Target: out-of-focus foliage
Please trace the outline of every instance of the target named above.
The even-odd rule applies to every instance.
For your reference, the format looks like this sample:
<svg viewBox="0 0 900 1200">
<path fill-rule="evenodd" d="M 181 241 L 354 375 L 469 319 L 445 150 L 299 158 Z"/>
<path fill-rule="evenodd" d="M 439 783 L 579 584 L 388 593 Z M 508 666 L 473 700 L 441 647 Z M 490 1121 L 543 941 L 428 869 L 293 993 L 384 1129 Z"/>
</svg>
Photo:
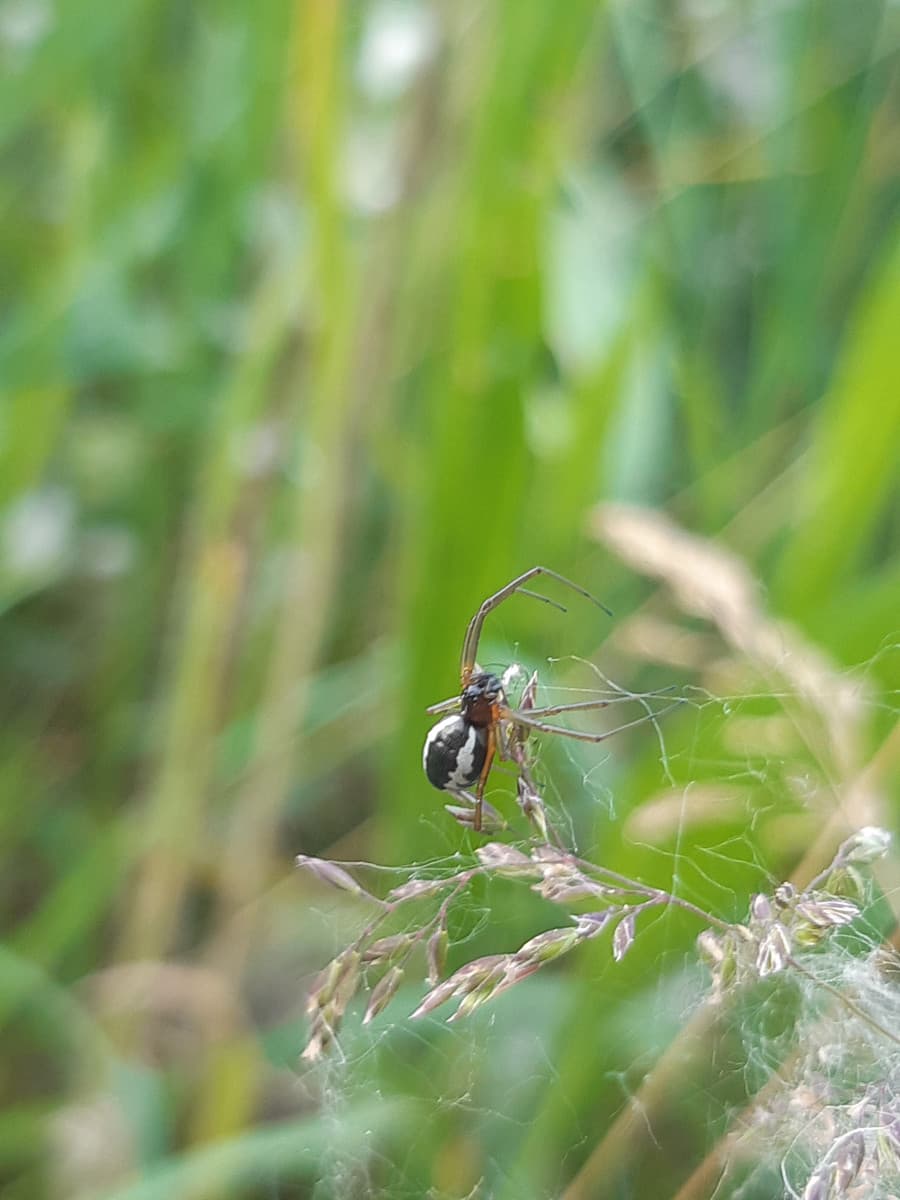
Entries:
<svg viewBox="0 0 900 1200">
<path fill-rule="evenodd" d="M 692 701 L 664 722 L 602 745 L 546 745 L 547 800 L 565 813 L 582 852 L 739 919 L 759 879 L 787 877 L 814 843 L 821 864 L 853 824 L 896 824 L 900 603 L 900 7 L 889 0 L 564 0 L 273 0 L 269 4 L 6 0 L 0 7 L 0 831 L 5 852 L 2 884 L 0 1166 L 8 1197 L 305 1196 L 428 1195 L 550 1196 L 575 1177 L 588 1195 L 673 1196 L 763 1077 L 723 1033 L 717 1068 L 684 1066 L 649 1126 L 615 1124 L 700 993 L 689 922 L 671 913 L 640 936 L 623 964 L 594 949 L 519 986 L 467 1026 L 405 1025 L 421 994 L 410 987 L 326 1069 L 299 1070 L 304 998 L 314 971 L 361 926 L 367 906 L 292 871 L 296 852 L 410 865 L 471 849 L 420 772 L 425 705 L 454 694 L 461 633 L 482 597 L 538 561 L 590 587 L 616 610 L 614 623 L 575 602 L 568 613 L 514 600 L 485 629 L 483 661 L 525 660 L 557 687 L 597 687 L 590 665 L 546 660 L 584 655 L 628 688 L 676 684 Z M 517 945 L 548 924 L 545 908 L 498 890 L 461 915 L 450 963 Z M 501 775 L 491 799 L 513 817 Z M 624 505 L 667 509 L 673 524 Z"/>
</svg>

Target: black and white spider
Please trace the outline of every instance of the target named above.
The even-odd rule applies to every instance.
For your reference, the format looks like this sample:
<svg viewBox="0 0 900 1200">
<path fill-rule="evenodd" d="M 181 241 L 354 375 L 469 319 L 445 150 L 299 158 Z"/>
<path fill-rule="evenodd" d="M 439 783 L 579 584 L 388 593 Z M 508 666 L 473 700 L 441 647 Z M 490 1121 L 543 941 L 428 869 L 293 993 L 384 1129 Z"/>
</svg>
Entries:
<svg viewBox="0 0 900 1200">
<path fill-rule="evenodd" d="M 596 699 L 541 708 L 515 709 L 508 705 L 507 692 L 510 671 L 501 676 L 477 669 L 476 658 L 482 628 L 487 615 L 516 592 L 562 608 L 557 602 L 525 588 L 525 584 L 540 575 L 552 578 L 591 601 L 609 615 L 609 610 L 586 590 L 559 574 L 545 567 L 536 566 L 518 576 L 484 601 L 469 623 L 463 644 L 460 669 L 461 691 L 459 696 L 432 706 L 427 711 L 433 714 L 450 712 L 431 728 L 423 746 L 423 766 L 427 777 L 434 787 L 455 794 L 464 794 L 467 788 L 475 788 L 475 805 L 472 826 L 475 831 L 481 830 L 484 789 L 494 758 L 509 758 L 510 737 L 522 737 L 530 729 L 590 742 L 601 742 L 620 730 L 647 721 L 646 715 L 610 731 L 596 733 L 570 729 L 548 723 L 546 718 L 565 713 L 604 708 L 612 702 L 608 699 Z"/>
</svg>

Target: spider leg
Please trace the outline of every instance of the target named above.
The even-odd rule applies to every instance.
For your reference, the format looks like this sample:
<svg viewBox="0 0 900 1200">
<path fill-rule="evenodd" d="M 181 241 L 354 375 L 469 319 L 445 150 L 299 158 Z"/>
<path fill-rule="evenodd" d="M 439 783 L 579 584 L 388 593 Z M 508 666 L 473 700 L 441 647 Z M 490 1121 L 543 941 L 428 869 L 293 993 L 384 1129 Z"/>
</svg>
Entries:
<svg viewBox="0 0 900 1200">
<path fill-rule="evenodd" d="M 568 712 L 579 711 L 587 711 L 605 708 L 618 701 L 610 699 L 599 700 L 598 699 L 588 701 L 574 702 L 557 705 L 526 709 L 528 715 L 535 718 L 542 718 Z"/>
<path fill-rule="evenodd" d="M 662 717 L 681 704 L 679 699 L 657 713 L 649 713 L 608 731 L 598 733 L 567 728 L 548 724 L 541 720 L 533 718 L 531 714 L 509 709 L 500 709 L 502 719 L 543 732 L 557 734 L 577 740 L 594 743 L 599 743 L 623 731 Z"/>
<path fill-rule="evenodd" d="M 540 593 L 524 588 L 518 588 L 516 594 L 527 596 L 548 604 L 563 612 L 567 611 L 566 606 L 555 600 Z"/>
<path fill-rule="evenodd" d="M 460 702 L 459 696 L 455 696 L 427 707 L 424 711 L 429 714 L 439 714 L 452 711 L 459 708 Z"/>
<path fill-rule="evenodd" d="M 509 597 L 519 591 L 524 591 L 530 596 L 552 604 L 556 603 L 537 593 L 529 591 L 523 586 L 539 575 L 544 575 L 561 583 L 594 603 L 609 615 L 610 611 L 590 593 L 572 581 L 552 570 L 541 566 L 535 566 L 514 579 L 483 602 L 469 623 L 464 640 L 461 658 L 461 679 L 464 687 L 469 681 L 475 664 L 481 631 L 487 615 L 496 608 Z"/>
<path fill-rule="evenodd" d="M 485 759 L 481 774 L 479 778 L 475 794 L 476 802 L 472 829 L 476 832 L 480 832 L 482 827 L 483 801 L 483 796 L 487 780 L 497 748 L 495 727 L 492 723 L 487 729 L 487 741 Z"/>
<path fill-rule="evenodd" d="M 586 711 L 604 708 L 627 701 L 637 701 L 647 699 L 655 699 L 661 696 L 662 692 L 635 693 L 623 692 L 622 694 L 604 699 L 595 699 L 577 702 L 573 702 L 552 706 L 544 706 L 527 710 L 528 716 L 542 718 L 569 712 Z"/>
</svg>

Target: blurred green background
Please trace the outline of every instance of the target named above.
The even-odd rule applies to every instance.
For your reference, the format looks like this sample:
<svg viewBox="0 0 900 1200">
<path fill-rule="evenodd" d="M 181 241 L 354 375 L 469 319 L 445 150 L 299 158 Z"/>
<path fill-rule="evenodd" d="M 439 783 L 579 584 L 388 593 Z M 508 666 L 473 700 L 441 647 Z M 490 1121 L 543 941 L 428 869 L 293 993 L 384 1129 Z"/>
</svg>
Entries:
<svg viewBox="0 0 900 1200">
<path fill-rule="evenodd" d="M 645 931 L 621 966 L 599 945 L 520 985 L 468 1023 L 406 1022 L 423 991 L 416 978 L 366 1031 L 355 1008 L 331 1063 L 300 1070 L 309 980 L 364 922 L 366 906 L 292 870 L 296 852 L 401 866 L 445 862 L 472 849 L 420 772 L 426 705 L 454 694 L 464 625 L 483 597 L 535 562 L 563 572 L 607 601 L 616 619 L 560 595 L 569 612 L 514 599 L 486 627 L 481 661 L 536 665 L 552 699 L 602 687 L 586 658 L 626 688 L 674 685 L 690 702 L 668 718 L 597 747 L 556 739 L 541 750 L 548 800 L 582 852 L 737 918 L 751 894 L 863 819 L 896 825 L 900 602 L 900 7 L 876 0 L 492 0 L 218 0 L 1 0 L 0 14 L 0 579 L 2 908 L 0 1173 L 6 1197 L 556 1196 L 574 1178 L 587 1196 L 673 1196 L 760 1080 L 727 1041 L 709 1078 L 686 1064 L 648 1127 L 609 1144 L 660 1052 L 681 1030 L 705 983 L 690 949 L 698 927 L 670 912 Z M 526 889 L 483 888 L 461 906 L 450 964 L 520 943 L 560 918 Z M 517 826 L 509 776 L 496 775 L 490 798 Z"/>
</svg>

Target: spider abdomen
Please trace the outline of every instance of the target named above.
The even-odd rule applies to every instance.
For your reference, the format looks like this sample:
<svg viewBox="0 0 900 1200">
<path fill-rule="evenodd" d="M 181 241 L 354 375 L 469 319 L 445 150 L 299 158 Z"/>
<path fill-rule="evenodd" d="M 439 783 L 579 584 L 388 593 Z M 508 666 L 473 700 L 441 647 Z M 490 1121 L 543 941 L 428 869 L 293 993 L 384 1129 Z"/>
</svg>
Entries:
<svg viewBox="0 0 900 1200">
<path fill-rule="evenodd" d="M 423 750 L 423 766 L 427 777 L 434 787 L 440 790 L 458 790 L 472 787 L 478 782 L 485 763 L 488 738 L 486 729 L 475 725 L 459 714 L 452 714 L 434 725 L 427 735 Z"/>
</svg>

